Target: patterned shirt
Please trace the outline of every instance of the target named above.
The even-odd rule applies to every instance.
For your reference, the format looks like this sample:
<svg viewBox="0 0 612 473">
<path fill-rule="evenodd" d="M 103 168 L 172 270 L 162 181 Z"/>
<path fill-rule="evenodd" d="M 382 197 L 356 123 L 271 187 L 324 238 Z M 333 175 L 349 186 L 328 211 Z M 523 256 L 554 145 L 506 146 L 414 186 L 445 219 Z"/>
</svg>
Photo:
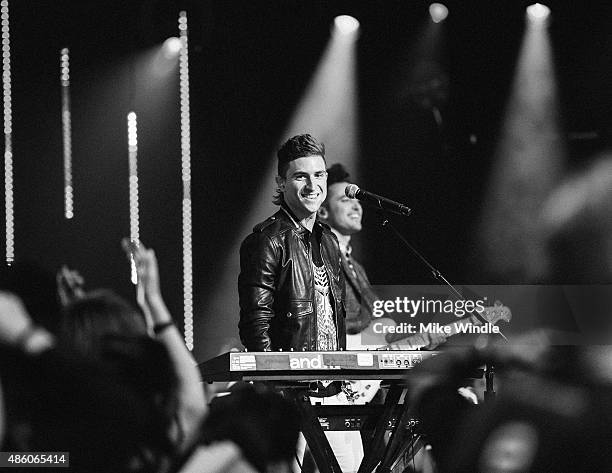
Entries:
<svg viewBox="0 0 612 473">
<path fill-rule="evenodd" d="M 317 319 L 317 350 L 322 351 L 332 351 L 338 349 L 337 342 L 337 333 L 333 315 L 333 308 L 331 300 L 331 295 L 327 273 L 324 266 L 318 266 L 313 263 L 313 272 L 315 288 L 315 299 Z"/>
</svg>

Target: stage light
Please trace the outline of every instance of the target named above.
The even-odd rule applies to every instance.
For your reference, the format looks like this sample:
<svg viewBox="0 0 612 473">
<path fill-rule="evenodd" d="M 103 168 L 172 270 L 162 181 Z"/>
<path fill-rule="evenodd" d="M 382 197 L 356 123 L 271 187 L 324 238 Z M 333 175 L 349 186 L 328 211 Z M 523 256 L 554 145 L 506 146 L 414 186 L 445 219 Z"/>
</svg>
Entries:
<svg viewBox="0 0 612 473">
<path fill-rule="evenodd" d="M 355 33 L 359 28 L 360 24 L 358 20 L 351 16 L 347 15 L 342 15 L 336 17 L 334 21 L 335 27 L 338 32 L 342 34 L 349 35 Z"/>
<path fill-rule="evenodd" d="M 72 154 L 71 131 L 71 108 L 70 103 L 69 48 L 63 48 L 60 52 L 60 77 L 62 101 L 62 120 L 63 142 L 64 174 L 64 189 L 65 219 L 71 219 L 74 215 L 73 203 L 72 168 Z"/>
<path fill-rule="evenodd" d="M 181 40 L 177 37 L 171 37 L 166 40 L 163 44 L 162 48 L 164 56 L 168 59 L 174 58 L 174 57 L 178 56 L 182 48 L 182 44 Z"/>
<path fill-rule="evenodd" d="M 550 8 L 545 5 L 538 3 L 534 3 L 536 4 L 531 5 L 526 9 L 528 17 L 532 22 L 537 23 L 544 23 L 548 18 L 550 14 Z"/>
<path fill-rule="evenodd" d="M 448 8 L 444 5 L 440 3 L 434 3 L 429 6 L 429 11 L 431 18 L 434 23 L 439 23 L 446 19 L 449 13 Z"/>
<path fill-rule="evenodd" d="M 546 270 L 546 247 L 540 231 L 541 207 L 557 184 L 564 171 L 568 151 L 564 139 L 563 127 L 560 121 L 560 103 L 554 64 L 554 54 L 549 30 L 543 27 L 549 10 L 542 5 L 533 5 L 534 9 L 530 10 L 515 68 L 514 77 L 492 159 L 491 175 L 485 197 L 480 230 L 476 232 L 480 241 L 476 252 L 481 259 L 479 266 L 484 266 L 485 272 L 500 280 L 529 281 L 539 280 Z"/>
<path fill-rule="evenodd" d="M 128 144 L 129 172 L 129 195 L 130 217 L 130 241 L 139 241 L 139 192 L 137 172 L 137 152 L 138 148 L 137 129 L 137 118 L 136 113 L 132 111 L 127 116 Z M 133 284 L 137 284 L 137 273 L 135 263 L 133 257 L 130 258 L 131 266 L 131 280 Z"/>
<path fill-rule="evenodd" d="M 184 338 L 187 348 L 192 351 L 194 346 L 193 327 L 193 289 L 192 246 L 192 205 L 190 192 L 191 188 L 191 160 L 190 137 L 189 72 L 187 15 L 185 11 L 180 11 L 178 23 L 180 40 L 179 59 L 180 116 L 181 144 L 182 178 L 183 188 L 182 221 L 183 267 Z"/>
<path fill-rule="evenodd" d="M 3 126 L 5 146 L 4 152 L 5 174 L 5 241 L 6 247 L 5 260 L 9 266 L 14 260 L 14 208 L 13 185 L 13 164 L 12 141 L 12 109 L 10 43 L 9 12 L 8 1 L 2 0 L 0 3 L 1 21 L 2 41 L 2 55 L 3 61 L 2 72 L 3 94 Z"/>
</svg>

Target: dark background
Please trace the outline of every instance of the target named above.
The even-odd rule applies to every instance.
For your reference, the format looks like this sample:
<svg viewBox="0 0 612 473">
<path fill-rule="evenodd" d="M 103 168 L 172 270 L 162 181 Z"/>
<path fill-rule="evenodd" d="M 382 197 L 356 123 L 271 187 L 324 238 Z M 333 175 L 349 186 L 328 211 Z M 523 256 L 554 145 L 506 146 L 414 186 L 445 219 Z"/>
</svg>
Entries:
<svg viewBox="0 0 612 473">
<path fill-rule="evenodd" d="M 313 0 L 207 1 L 18 1 L 10 2 L 15 176 L 16 257 L 36 259 L 52 271 L 65 263 L 82 271 L 90 287 L 109 286 L 130 297 L 129 268 L 118 242 L 129 234 L 128 173 L 126 115 L 132 108 L 139 112 L 140 231 L 142 240 L 158 252 L 164 295 L 178 321 L 182 313 L 180 138 L 179 131 L 178 77 L 159 88 L 139 82 L 137 57 L 176 33 L 178 10 L 187 9 L 189 21 L 196 359 L 212 356 L 225 338 L 235 335 L 237 317 L 209 324 L 218 314 L 209 313 L 207 306 L 231 245 L 244 227 L 251 198 L 274 184 L 262 181 L 285 127 L 329 39 L 331 22 L 337 14 L 352 14 L 362 23 L 357 52 L 360 135 L 360 186 L 405 203 L 415 210 L 412 218 L 398 222 L 398 227 L 450 280 L 471 283 L 494 283 L 473 264 L 475 234 L 496 140 L 524 28 L 524 10 L 529 1 L 447 1 L 451 13 L 446 21 L 444 63 L 448 80 L 448 99 L 439 103 L 444 125 L 437 127 L 430 109 L 420 106 L 405 92 L 410 76 L 410 50 L 428 17 L 428 2 L 399 0 L 333 1 Z M 553 2 L 547 2 L 554 14 L 550 27 L 560 94 L 563 133 L 569 144 L 568 170 L 585 165 L 593 152 L 606 146 L 612 125 L 612 52 L 611 7 L 605 2 Z M 357 246 L 372 281 L 378 284 L 430 284 L 430 273 L 391 236 L 379 230 L 375 216 L 367 212 Z M 59 50 L 70 47 L 75 216 L 70 222 L 63 217 L 63 179 Z M 577 132 L 596 132 L 590 139 L 575 139 Z M 328 162 L 333 162 L 333 150 L 329 150 Z"/>
</svg>

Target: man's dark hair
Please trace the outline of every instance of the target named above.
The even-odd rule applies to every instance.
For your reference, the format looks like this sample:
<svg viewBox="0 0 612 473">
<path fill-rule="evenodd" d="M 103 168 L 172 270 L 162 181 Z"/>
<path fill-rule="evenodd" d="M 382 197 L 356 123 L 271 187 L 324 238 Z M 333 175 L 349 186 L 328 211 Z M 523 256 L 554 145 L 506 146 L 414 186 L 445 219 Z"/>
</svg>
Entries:
<svg viewBox="0 0 612 473">
<path fill-rule="evenodd" d="M 308 133 L 294 136 L 286 141 L 280 148 L 277 153 L 278 163 L 277 167 L 278 175 L 284 178 L 288 169 L 290 162 L 299 158 L 311 156 L 321 156 L 325 162 L 325 146 Z M 282 204 L 282 195 L 278 189 L 272 201 L 277 205 Z"/>
<path fill-rule="evenodd" d="M 328 175 L 327 179 L 327 183 L 328 189 L 332 185 L 341 182 L 348 182 L 350 176 L 349 174 L 342 164 L 336 163 L 331 166 L 327 169 Z"/>
<path fill-rule="evenodd" d="M 327 188 L 329 189 L 330 186 L 337 183 L 348 182 L 350 177 L 348 172 L 341 163 L 336 163 L 329 167 L 327 170 L 328 175 L 327 180 Z M 328 209 L 329 207 L 329 192 L 325 200 L 322 205 L 323 206 Z"/>
</svg>

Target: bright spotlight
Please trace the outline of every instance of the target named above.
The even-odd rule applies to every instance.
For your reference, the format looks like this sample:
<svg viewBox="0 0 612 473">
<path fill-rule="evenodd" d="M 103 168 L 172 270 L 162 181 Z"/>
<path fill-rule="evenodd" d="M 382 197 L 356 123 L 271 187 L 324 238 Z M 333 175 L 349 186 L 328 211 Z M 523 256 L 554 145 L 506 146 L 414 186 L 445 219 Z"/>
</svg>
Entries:
<svg viewBox="0 0 612 473">
<path fill-rule="evenodd" d="M 336 29 L 342 34 L 348 35 L 353 33 L 357 31 L 360 25 L 359 21 L 353 17 L 348 15 L 343 15 L 336 17 L 334 21 Z"/>
<path fill-rule="evenodd" d="M 444 5 L 440 3 L 434 3 L 429 6 L 429 11 L 431 18 L 434 23 L 439 23 L 447 18 L 449 12 L 448 8 Z"/>
<path fill-rule="evenodd" d="M 177 37 L 171 37 L 164 41 L 162 49 L 165 57 L 169 59 L 178 56 L 181 50 L 182 45 L 181 40 Z"/>
<path fill-rule="evenodd" d="M 550 15 L 550 8 L 545 5 L 539 3 L 536 3 L 526 8 L 528 17 L 532 22 L 537 23 L 544 23 Z"/>
</svg>

